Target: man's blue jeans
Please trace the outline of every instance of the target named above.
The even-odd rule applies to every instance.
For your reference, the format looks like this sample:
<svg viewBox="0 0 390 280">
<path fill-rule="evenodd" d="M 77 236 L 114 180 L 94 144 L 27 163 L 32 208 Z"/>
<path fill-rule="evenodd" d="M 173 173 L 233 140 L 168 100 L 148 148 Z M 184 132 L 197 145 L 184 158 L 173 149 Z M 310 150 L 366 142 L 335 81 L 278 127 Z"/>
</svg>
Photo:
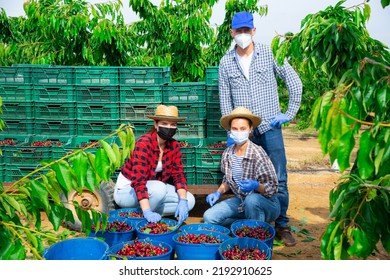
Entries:
<svg viewBox="0 0 390 280">
<path fill-rule="evenodd" d="M 289 194 L 287 184 L 287 165 L 283 135 L 281 129 L 272 129 L 262 134 L 259 133 L 257 129 L 254 129 L 253 137 L 250 139 L 255 143 L 263 148 L 270 158 L 274 166 L 277 175 L 278 181 L 278 192 L 277 196 L 280 202 L 281 211 L 280 216 L 276 219 L 275 223 L 275 227 L 283 227 L 288 226 L 289 220 L 287 216 L 287 211 L 289 203 Z"/>
<path fill-rule="evenodd" d="M 251 193 L 244 199 L 243 207 L 245 211 L 240 213 L 237 209 L 242 202 L 240 198 L 236 196 L 229 198 L 217 203 L 212 207 L 205 211 L 203 218 L 205 223 L 212 224 L 216 224 L 228 227 L 237 220 L 244 219 L 251 219 L 260 220 L 269 223 L 274 221 L 279 216 L 280 210 L 279 200 L 275 195 L 269 199 L 258 193 Z"/>
</svg>

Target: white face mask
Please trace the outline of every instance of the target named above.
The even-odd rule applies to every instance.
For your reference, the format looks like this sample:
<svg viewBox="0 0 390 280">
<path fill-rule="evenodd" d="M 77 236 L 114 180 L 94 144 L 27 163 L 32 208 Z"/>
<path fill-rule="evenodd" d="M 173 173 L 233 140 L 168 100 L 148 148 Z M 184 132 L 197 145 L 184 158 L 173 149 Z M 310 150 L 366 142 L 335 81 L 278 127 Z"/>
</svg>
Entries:
<svg viewBox="0 0 390 280">
<path fill-rule="evenodd" d="M 234 37 L 234 39 L 237 45 L 241 47 L 242 49 L 246 49 L 252 42 L 252 38 L 251 34 L 244 33 L 240 33 Z"/>
<path fill-rule="evenodd" d="M 237 145 L 241 145 L 245 143 L 248 140 L 249 136 L 249 132 L 247 131 L 240 132 L 232 131 L 231 130 L 230 136 Z"/>
</svg>

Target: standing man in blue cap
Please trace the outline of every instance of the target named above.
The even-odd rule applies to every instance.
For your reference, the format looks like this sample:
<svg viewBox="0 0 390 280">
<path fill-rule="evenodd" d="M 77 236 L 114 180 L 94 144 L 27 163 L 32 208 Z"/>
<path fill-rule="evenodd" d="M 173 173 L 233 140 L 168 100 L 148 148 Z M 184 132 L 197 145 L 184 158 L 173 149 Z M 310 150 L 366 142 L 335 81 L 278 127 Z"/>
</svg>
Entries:
<svg viewBox="0 0 390 280">
<path fill-rule="evenodd" d="M 256 31 L 253 22 L 253 14 L 244 11 L 236 13 L 233 17 L 230 33 L 236 44 L 233 49 L 227 52 L 221 60 L 219 66 L 219 94 L 221 111 L 222 115 L 230 114 L 233 109 L 239 106 L 247 107 L 254 114 L 259 116 L 263 120 L 260 125 L 255 128 L 251 140 L 265 150 L 274 165 L 278 179 L 278 196 L 281 207 L 281 213 L 275 222 L 276 238 L 282 239 L 286 246 L 294 246 L 296 241 L 290 230 L 287 212 L 289 201 L 289 194 L 287 184 L 287 164 L 283 137 L 281 128 L 283 124 L 292 121 L 300 107 L 302 92 L 302 82 L 297 74 L 286 60 L 281 67 L 274 58 L 270 47 L 253 41 Z M 278 94 L 277 75 L 285 82 L 289 95 L 289 104 L 286 112 L 281 112 Z M 233 143 L 228 131 L 228 146 Z"/>
</svg>

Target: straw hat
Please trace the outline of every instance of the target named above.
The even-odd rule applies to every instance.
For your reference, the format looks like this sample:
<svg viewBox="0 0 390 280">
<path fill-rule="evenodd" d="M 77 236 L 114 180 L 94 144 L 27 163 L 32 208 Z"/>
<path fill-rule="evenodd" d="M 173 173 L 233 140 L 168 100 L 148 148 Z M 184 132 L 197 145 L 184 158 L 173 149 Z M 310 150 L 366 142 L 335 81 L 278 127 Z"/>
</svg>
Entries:
<svg viewBox="0 0 390 280">
<path fill-rule="evenodd" d="M 185 120 L 187 118 L 182 118 L 178 117 L 178 108 L 175 106 L 158 105 L 155 111 L 155 115 L 151 116 L 146 116 L 149 118 L 155 120 L 162 120 L 176 122 Z"/>
<path fill-rule="evenodd" d="M 225 115 L 221 117 L 220 122 L 221 126 L 227 130 L 230 130 L 231 122 L 233 119 L 238 118 L 244 118 L 250 120 L 252 123 L 253 127 L 257 127 L 261 122 L 261 118 L 257 116 L 252 114 L 252 112 L 244 107 L 237 107 L 229 114 Z"/>
</svg>

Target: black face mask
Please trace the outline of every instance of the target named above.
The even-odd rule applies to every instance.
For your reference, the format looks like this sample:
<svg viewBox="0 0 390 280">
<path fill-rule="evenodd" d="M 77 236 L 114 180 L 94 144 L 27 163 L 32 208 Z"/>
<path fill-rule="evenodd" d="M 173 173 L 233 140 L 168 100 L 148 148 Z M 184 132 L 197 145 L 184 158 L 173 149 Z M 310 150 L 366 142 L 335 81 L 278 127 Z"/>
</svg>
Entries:
<svg viewBox="0 0 390 280">
<path fill-rule="evenodd" d="M 158 125 L 158 129 L 157 134 L 164 140 L 168 140 L 172 138 L 176 133 L 177 128 L 170 128 L 159 126 Z"/>
</svg>

